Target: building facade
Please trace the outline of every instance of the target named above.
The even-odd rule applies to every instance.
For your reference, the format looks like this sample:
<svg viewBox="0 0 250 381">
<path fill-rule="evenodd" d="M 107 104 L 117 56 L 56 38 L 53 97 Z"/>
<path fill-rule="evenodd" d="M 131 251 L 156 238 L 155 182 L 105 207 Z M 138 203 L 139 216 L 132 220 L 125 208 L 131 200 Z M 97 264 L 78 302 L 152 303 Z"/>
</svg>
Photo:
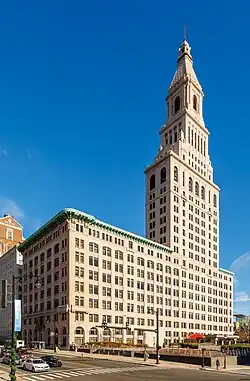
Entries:
<svg viewBox="0 0 250 381">
<path fill-rule="evenodd" d="M 232 299 L 233 274 L 224 270 L 217 270 L 213 276 L 189 268 L 188 262 L 184 256 L 173 251 L 168 247 L 107 224 L 92 216 L 73 209 L 64 209 L 20 245 L 19 249 L 23 255 L 23 337 L 26 342 L 41 340 L 51 346 L 56 345 L 67 348 L 72 344 L 81 345 L 87 342 L 97 342 L 104 341 L 154 345 L 156 340 L 154 329 L 156 324 L 155 311 L 159 310 L 160 338 L 160 345 L 182 341 L 192 332 L 232 334 L 233 326 L 230 315 Z M 40 289 L 35 289 L 35 278 L 29 278 L 30 273 L 39 276 L 42 285 Z M 107 322 L 107 329 L 102 328 L 102 322 Z"/>
<path fill-rule="evenodd" d="M 225 276 L 219 269 L 219 187 L 214 183 L 212 167 L 208 147 L 209 132 L 205 125 L 203 117 L 203 92 L 194 70 L 190 46 L 185 39 L 180 47 L 177 62 L 177 68 L 170 86 L 166 100 L 167 108 L 167 120 L 160 130 L 160 147 L 152 165 L 148 166 L 145 171 L 146 177 L 146 234 L 148 238 L 171 247 L 180 257 L 194 278 L 206 278 L 206 286 L 198 283 L 194 285 L 199 292 L 206 287 L 206 293 L 199 295 L 200 302 L 205 301 L 206 307 L 200 305 L 210 324 L 205 324 L 213 327 L 212 331 L 217 331 L 221 321 L 228 323 L 232 330 L 232 300 L 223 301 L 219 299 L 224 293 L 228 294 L 227 290 L 217 288 L 218 284 L 224 280 Z M 193 311 L 202 322 L 203 312 Z M 186 302 L 192 305 L 192 300 Z M 212 284 L 216 288 L 211 288 Z"/>
<path fill-rule="evenodd" d="M 4 216 L 0 218 L 0 257 L 2 255 L 13 247 L 20 244 L 23 240 L 23 228 L 13 217 L 8 214 L 5 214 Z"/>
<path fill-rule="evenodd" d="M 216 335 L 220 337 L 233 335 L 233 273 L 219 268 L 219 189 L 213 180 L 213 171 L 208 151 L 209 132 L 204 124 L 202 107 L 203 93 L 193 68 L 189 43 L 185 40 L 180 47 L 177 68 L 167 96 L 167 123 L 160 130 L 160 148 L 155 160 L 146 170 L 146 229 L 147 239 L 107 224 L 94 217 L 73 209 L 64 209 L 55 216 L 18 247 L 24 257 L 23 300 L 23 337 L 27 343 L 38 340 L 45 341 L 47 345 L 58 345 L 66 348 L 73 344 L 81 345 L 87 342 L 105 341 L 155 345 L 156 339 L 155 329 L 156 323 L 155 311 L 159 311 L 160 345 L 182 341 L 193 333 Z M 31 278 L 31 274 L 40 277 L 42 285 L 40 289 L 35 289 L 35 277 Z M 102 327 L 103 322 L 107 323 L 107 328 Z"/>
<path fill-rule="evenodd" d="M 213 180 L 213 171 L 208 150 L 208 142 L 209 132 L 206 127 L 203 118 L 203 92 L 194 71 L 189 43 L 185 39 L 180 48 L 177 63 L 177 68 L 170 86 L 166 100 L 167 106 L 167 121 L 160 131 L 160 148 L 153 164 L 146 168 L 146 234 L 148 238 L 172 247 L 175 251 L 190 259 L 199 261 L 211 267 L 211 271 L 218 267 L 219 221 L 219 189 Z"/>
<path fill-rule="evenodd" d="M 22 254 L 18 251 L 16 245 L 7 252 L 0 257 L 0 294 L 2 298 L 4 291 L 2 288 L 2 280 L 7 280 L 7 300 L 6 307 L 2 308 L 0 305 L 0 339 L 2 343 L 5 340 L 11 339 L 12 325 L 12 279 L 13 275 L 16 277 L 22 277 L 22 271 L 23 259 Z M 15 291 L 16 299 L 22 299 L 22 284 L 16 280 L 15 287 Z"/>
</svg>

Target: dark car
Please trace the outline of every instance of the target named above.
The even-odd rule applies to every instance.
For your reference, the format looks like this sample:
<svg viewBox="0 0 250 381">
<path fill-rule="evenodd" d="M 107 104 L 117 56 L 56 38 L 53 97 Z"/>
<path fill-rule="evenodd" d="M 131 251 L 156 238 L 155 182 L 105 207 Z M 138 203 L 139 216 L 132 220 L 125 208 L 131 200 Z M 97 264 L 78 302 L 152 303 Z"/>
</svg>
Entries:
<svg viewBox="0 0 250 381">
<path fill-rule="evenodd" d="M 11 361 L 11 357 L 7 355 L 8 356 L 4 356 L 2 362 L 5 364 L 9 365 Z M 15 361 L 15 365 L 21 365 L 21 361 L 19 357 L 16 357 Z"/>
<path fill-rule="evenodd" d="M 47 363 L 50 367 L 60 367 L 62 366 L 62 362 L 56 357 L 55 356 L 51 356 L 47 355 L 48 356 L 42 356 L 41 359 Z"/>
</svg>

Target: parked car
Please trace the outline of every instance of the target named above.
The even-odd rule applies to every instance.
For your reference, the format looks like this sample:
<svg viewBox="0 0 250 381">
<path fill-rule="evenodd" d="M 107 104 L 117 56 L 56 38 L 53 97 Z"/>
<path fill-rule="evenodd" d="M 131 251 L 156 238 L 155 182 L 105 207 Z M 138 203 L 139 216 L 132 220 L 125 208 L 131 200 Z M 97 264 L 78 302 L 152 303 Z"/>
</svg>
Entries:
<svg viewBox="0 0 250 381">
<path fill-rule="evenodd" d="M 56 357 L 52 355 L 46 355 L 48 356 L 43 356 L 41 357 L 43 361 L 44 360 L 50 367 L 60 367 L 62 366 L 62 362 Z"/>
<path fill-rule="evenodd" d="M 23 368 L 24 370 L 28 370 L 34 372 L 41 372 L 48 371 L 50 368 L 48 364 L 44 361 L 42 359 L 36 358 L 27 358 L 23 363 Z"/>
<path fill-rule="evenodd" d="M 11 357 L 8 355 L 6 356 L 4 356 L 2 360 L 2 363 L 5 364 L 9 365 L 11 361 Z M 15 364 L 16 365 L 21 365 L 22 362 L 20 358 L 18 357 L 16 357 Z"/>
</svg>

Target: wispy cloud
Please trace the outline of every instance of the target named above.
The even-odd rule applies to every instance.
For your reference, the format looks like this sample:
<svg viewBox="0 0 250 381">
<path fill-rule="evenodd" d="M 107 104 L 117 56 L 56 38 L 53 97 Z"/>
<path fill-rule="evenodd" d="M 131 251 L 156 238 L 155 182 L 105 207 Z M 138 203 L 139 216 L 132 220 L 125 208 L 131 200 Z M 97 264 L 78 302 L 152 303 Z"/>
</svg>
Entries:
<svg viewBox="0 0 250 381">
<path fill-rule="evenodd" d="M 250 297 L 248 293 L 246 292 L 237 292 L 239 293 L 235 293 L 234 302 L 245 302 L 250 301 Z"/>
<path fill-rule="evenodd" d="M 29 235 L 41 227 L 42 223 L 41 223 L 40 219 L 31 217 L 28 216 L 24 211 L 18 204 L 17 202 L 13 200 L 3 196 L 0 196 L 0 217 L 1 217 L 5 214 L 9 214 L 12 216 L 24 226 L 25 230 L 25 232 Z"/>
<path fill-rule="evenodd" d="M 250 265 L 250 250 L 242 255 L 237 258 L 230 266 L 230 270 L 234 272 L 235 276 L 234 277 L 234 308 L 236 312 L 241 313 L 245 313 L 250 314 L 250 285 L 249 281 Z"/>
<path fill-rule="evenodd" d="M 5 149 L 0 149 L 0 152 L 5 156 L 9 156 L 9 154 L 7 150 Z"/>
<path fill-rule="evenodd" d="M 20 207 L 15 201 L 2 196 L 0 196 L 0 215 L 3 215 L 7 213 L 11 215 L 16 218 L 16 219 L 21 220 L 25 218 L 25 216 L 24 212 Z"/>
<path fill-rule="evenodd" d="M 27 149 L 26 153 L 29 160 L 31 161 L 32 159 L 32 154 L 30 150 L 31 149 Z"/>
<path fill-rule="evenodd" d="M 240 256 L 231 264 L 230 269 L 232 271 L 236 273 L 243 268 L 250 265 L 250 252 L 246 252 L 246 253 Z"/>
</svg>

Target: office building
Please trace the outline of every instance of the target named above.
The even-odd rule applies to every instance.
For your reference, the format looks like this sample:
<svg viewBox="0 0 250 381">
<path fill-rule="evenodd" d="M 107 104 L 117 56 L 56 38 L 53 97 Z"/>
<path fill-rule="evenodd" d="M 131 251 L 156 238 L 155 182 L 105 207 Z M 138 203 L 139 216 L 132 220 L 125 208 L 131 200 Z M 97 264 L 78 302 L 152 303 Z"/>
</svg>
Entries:
<svg viewBox="0 0 250 381">
<path fill-rule="evenodd" d="M 40 340 L 51 346 L 56 345 L 67 348 L 72 344 L 81 345 L 87 342 L 96 342 L 105 341 L 155 345 L 156 336 L 153 331 L 156 325 L 155 312 L 159 310 L 160 336 L 160 344 L 182 341 L 192 332 L 199 332 L 213 334 L 232 334 L 233 326 L 231 318 L 233 277 L 232 273 L 219 269 L 211 276 L 205 272 L 189 267 L 185 257 L 165 246 L 102 222 L 94 217 L 74 209 L 64 209 L 55 216 L 18 247 L 23 255 L 23 337 L 26 343 Z M 35 289 L 35 283 L 38 276 L 42 285 L 40 289 Z M 103 322 L 107 323 L 107 330 L 101 327 Z M 130 328 L 124 329 L 127 323 Z M 30 279 L 29 274 L 35 275 Z"/>
<path fill-rule="evenodd" d="M 16 245 L 0 257 L 0 296 L 1 300 L 0 311 L 0 339 L 3 343 L 6 340 L 11 339 L 12 315 L 12 280 L 13 274 L 16 278 L 21 277 L 22 275 L 22 269 L 23 261 L 22 254 L 18 251 Z M 16 298 L 21 300 L 22 296 L 22 283 L 17 279 L 15 281 L 15 292 Z M 5 280 L 6 284 L 3 283 Z M 3 303 L 5 304 L 3 307 Z"/>
</svg>

